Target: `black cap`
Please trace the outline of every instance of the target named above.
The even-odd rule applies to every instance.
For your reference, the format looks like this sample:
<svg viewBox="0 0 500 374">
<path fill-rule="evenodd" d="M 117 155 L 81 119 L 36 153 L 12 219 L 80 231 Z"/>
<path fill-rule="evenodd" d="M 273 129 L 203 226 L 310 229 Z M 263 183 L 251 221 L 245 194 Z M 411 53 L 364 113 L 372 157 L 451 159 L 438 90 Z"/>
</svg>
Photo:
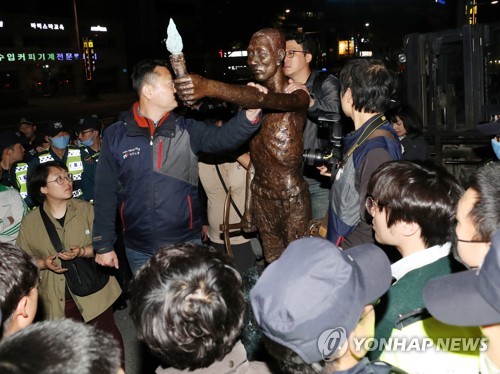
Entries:
<svg viewBox="0 0 500 374">
<path fill-rule="evenodd" d="M 48 137 L 53 137 L 60 133 L 61 132 L 69 132 L 68 128 L 64 122 L 60 121 L 50 121 L 45 127 L 44 131 L 45 135 L 50 136 Z"/>
<path fill-rule="evenodd" d="M 79 123 L 77 127 L 77 133 L 83 132 L 83 131 L 91 129 L 99 131 L 101 131 L 102 127 L 102 123 L 100 119 L 95 115 L 93 115 L 80 119 Z"/>
<path fill-rule="evenodd" d="M 18 143 L 23 144 L 24 142 L 24 137 L 22 137 L 20 133 L 15 131 L 7 131 L 0 133 L 0 159 L 3 152 L 5 149 Z"/>
<path fill-rule="evenodd" d="M 32 126 L 36 125 L 34 123 L 26 118 L 22 117 L 24 118 L 21 118 L 18 124 L 18 127 L 22 125 L 23 124 L 27 124 Z"/>
</svg>

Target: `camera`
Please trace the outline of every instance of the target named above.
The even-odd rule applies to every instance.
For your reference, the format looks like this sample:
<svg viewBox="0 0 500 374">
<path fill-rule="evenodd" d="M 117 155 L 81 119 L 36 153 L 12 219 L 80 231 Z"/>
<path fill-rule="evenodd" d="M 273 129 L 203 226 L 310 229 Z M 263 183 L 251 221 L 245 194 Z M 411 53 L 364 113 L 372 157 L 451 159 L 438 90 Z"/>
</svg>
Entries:
<svg viewBox="0 0 500 374">
<path fill-rule="evenodd" d="M 316 166 L 325 165 L 331 168 L 342 158 L 343 148 L 342 127 L 340 122 L 324 117 L 319 117 L 318 122 L 318 130 L 325 129 L 329 131 L 329 140 L 327 145 L 322 148 L 312 149 L 305 149 L 303 152 L 303 159 L 305 164 L 311 166 Z"/>
</svg>

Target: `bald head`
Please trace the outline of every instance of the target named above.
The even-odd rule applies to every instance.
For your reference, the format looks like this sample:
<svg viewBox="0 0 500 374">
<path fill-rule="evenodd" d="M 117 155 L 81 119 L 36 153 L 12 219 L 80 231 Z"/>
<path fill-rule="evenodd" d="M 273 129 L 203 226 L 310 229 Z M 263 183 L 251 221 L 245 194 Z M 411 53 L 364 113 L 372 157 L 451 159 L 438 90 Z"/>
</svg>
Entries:
<svg viewBox="0 0 500 374">
<path fill-rule="evenodd" d="M 274 50 L 282 49 L 286 49 L 286 42 L 284 33 L 277 29 L 271 28 L 265 28 L 256 32 L 252 35 L 252 39 L 260 37 L 265 37 L 269 42 L 272 46 Z"/>
<path fill-rule="evenodd" d="M 247 62 L 250 69 L 255 80 L 267 86 L 270 81 L 283 80 L 285 77 L 282 71 L 281 66 L 285 56 L 286 43 L 284 34 L 280 30 L 269 28 L 259 30 L 253 34 L 247 49 Z"/>
</svg>

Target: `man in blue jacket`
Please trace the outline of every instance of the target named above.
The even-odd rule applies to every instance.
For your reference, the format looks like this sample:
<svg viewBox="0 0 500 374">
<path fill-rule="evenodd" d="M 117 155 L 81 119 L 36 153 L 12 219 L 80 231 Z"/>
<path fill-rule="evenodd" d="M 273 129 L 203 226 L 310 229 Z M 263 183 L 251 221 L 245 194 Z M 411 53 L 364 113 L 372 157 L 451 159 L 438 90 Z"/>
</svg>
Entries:
<svg viewBox="0 0 500 374">
<path fill-rule="evenodd" d="M 105 130 L 97 169 L 94 195 L 95 213 L 93 240 L 96 262 L 104 266 L 119 267 L 118 260 L 113 248 L 115 237 L 115 213 L 119 203 L 123 223 L 125 251 L 133 273 L 161 247 L 167 244 L 200 240 L 202 221 L 199 213 L 197 152 L 211 153 L 231 151 L 246 141 L 260 128 L 261 122 L 260 108 L 243 110 L 221 127 L 213 126 L 177 115 L 173 110 L 178 106 L 172 75 L 163 60 L 149 60 L 137 63 L 132 74 L 132 83 L 140 99 L 129 112 L 123 113 L 120 120 Z"/>
<path fill-rule="evenodd" d="M 371 227 L 368 223 L 364 205 L 366 197 L 366 189 L 370 177 L 376 168 L 386 161 L 397 160 L 401 159 L 401 146 L 397 135 L 384 115 L 389 108 L 392 96 L 395 92 L 397 82 L 393 73 L 388 70 L 382 61 L 373 59 L 355 59 L 349 61 L 342 69 L 340 75 L 341 90 L 340 95 L 341 103 L 344 114 L 353 120 L 355 130 L 344 137 L 344 155 L 335 172 L 330 193 L 330 204 L 328 212 L 328 222 L 327 239 L 344 249 L 357 245 L 374 241 Z M 326 173 L 325 167 L 321 167 L 321 172 Z"/>
</svg>

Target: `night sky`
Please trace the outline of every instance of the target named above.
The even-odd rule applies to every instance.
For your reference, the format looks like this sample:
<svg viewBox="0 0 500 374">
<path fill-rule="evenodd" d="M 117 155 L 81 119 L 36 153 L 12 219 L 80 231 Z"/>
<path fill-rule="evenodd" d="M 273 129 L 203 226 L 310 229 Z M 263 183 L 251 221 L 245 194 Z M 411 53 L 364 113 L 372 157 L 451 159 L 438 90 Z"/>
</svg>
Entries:
<svg viewBox="0 0 500 374">
<path fill-rule="evenodd" d="M 446 6 L 435 5 L 434 0 L 292 0 L 283 1 L 271 0 L 255 0 L 246 3 L 239 0 L 205 0 L 197 2 L 174 0 L 76 0 L 79 17 L 89 18 L 123 19 L 134 33 L 142 33 L 141 27 L 133 21 L 138 12 L 150 7 L 159 14 L 165 14 L 165 29 L 168 22 L 168 13 L 182 12 L 191 27 L 196 27 L 202 45 L 208 47 L 234 44 L 239 41 L 247 41 L 253 32 L 263 27 L 276 26 L 278 17 L 288 8 L 297 13 L 303 10 L 315 11 L 322 10 L 329 22 L 322 26 L 332 31 L 351 30 L 369 21 L 381 32 L 402 37 L 404 33 L 433 31 L 453 27 L 461 21 L 464 0 L 446 0 Z M 0 12 L 6 12 L 55 16 L 73 17 L 73 0 L 0 0 Z M 432 14 L 432 9 L 440 11 L 439 7 L 445 12 L 437 16 Z M 194 19 L 189 19 L 191 7 Z M 488 11 L 488 17 L 495 16 Z M 295 26 L 292 20 L 290 26 Z M 316 31 L 309 27 L 309 31 Z"/>
<path fill-rule="evenodd" d="M 369 32 L 374 42 L 386 49 L 394 50 L 402 47 L 404 36 L 411 33 L 421 33 L 438 31 L 460 27 L 465 23 L 464 6 L 466 0 L 445 0 L 445 5 L 436 4 L 435 0 L 276 0 L 253 0 L 249 3 L 237 0 L 35 0 L 0 0 L 0 12 L 46 15 L 73 18 L 73 3 L 77 4 L 79 18 L 123 20 L 124 33 L 131 62 L 140 57 L 158 57 L 166 53 L 165 47 L 161 42 L 166 36 L 166 28 L 170 17 L 174 17 L 183 38 L 186 53 L 216 56 L 219 50 L 245 49 L 253 32 L 264 27 L 281 27 L 285 30 L 303 26 L 305 32 L 319 33 L 330 40 L 332 44 L 356 34 Z M 479 7 L 479 19 L 483 22 L 500 20 L 500 5 L 493 7 L 485 0 L 478 1 L 485 4 Z M 303 18 L 296 20 L 294 15 L 310 11 L 321 14 L 321 20 L 315 19 L 308 24 Z M 279 21 L 286 8 L 291 9 L 284 22 Z M 365 22 L 370 22 L 370 29 L 365 29 Z"/>
</svg>

